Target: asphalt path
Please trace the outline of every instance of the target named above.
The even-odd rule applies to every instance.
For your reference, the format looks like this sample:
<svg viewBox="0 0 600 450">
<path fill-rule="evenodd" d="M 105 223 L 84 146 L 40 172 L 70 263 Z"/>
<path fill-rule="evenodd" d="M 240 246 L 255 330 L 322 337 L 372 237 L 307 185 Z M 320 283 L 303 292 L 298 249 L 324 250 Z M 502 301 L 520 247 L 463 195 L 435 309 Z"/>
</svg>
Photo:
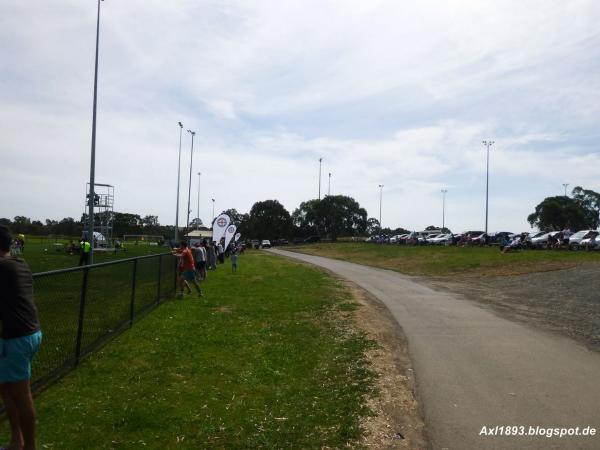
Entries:
<svg viewBox="0 0 600 450">
<path fill-rule="evenodd" d="M 273 253 L 298 259 L 326 269 L 361 286 L 382 301 L 389 309 L 406 334 L 431 448 L 439 449 L 600 449 L 600 355 L 569 339 L 510 321 L 479 305 L 452 293 L 435 290 L 399 273 L 332 259 L 278 250 L 269 250 Z M 588 426 L 597 429 L 594 437 L 546 437 L 558 428 L 579 428 L 580 433 Z M 507 436 L 506 426 L 523 428 L 509 429 L 510 434 L 546 430 L 543 436 Z M 483 427 L 494 430 L 496 435 L 482 434 Z"/>
</svg>

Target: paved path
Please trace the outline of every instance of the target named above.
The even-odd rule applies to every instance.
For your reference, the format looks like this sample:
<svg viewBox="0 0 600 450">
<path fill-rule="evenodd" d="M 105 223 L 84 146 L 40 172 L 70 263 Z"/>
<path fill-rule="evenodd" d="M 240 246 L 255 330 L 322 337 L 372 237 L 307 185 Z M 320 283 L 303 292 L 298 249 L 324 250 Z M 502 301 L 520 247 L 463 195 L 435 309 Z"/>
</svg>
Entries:
<svg viewBox="0 0 600 450">
<path fill-rule="evenodd" d="M 433 290 L 399 273 L 325 258 L 274 250 L 271 252 L 298 259 L 323 267 L 358 284 L 385 303 L 406 334 L 432 449 L 445 449 L 600 449 L 600 355 L 571 340 L 509 321 L 474 303 L 452 294 Z M 596 437 L 488 437 L 480 436 L 481 428 L 507 425 L 530 427 L 596 427 Z"/>
</svg>

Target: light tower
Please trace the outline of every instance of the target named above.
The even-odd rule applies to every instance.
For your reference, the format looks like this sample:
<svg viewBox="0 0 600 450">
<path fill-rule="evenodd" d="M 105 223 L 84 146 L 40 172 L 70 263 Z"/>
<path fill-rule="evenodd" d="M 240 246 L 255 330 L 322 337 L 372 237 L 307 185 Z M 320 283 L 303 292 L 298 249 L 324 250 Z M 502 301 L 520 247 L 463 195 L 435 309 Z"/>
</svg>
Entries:
<svg viewBox="0 0 600 450">
<path fill-rule="evenodd" d="M 490 147 L 496 142 L 494 141 L 483 140 L 482 142 L 484 146 L 486 146 L 487 150 L 486 169 L 486 201 L 485 224 L 485 234 L 488 235 L 488 216 L 489 194 L 489 151 Z"/>
</svg>

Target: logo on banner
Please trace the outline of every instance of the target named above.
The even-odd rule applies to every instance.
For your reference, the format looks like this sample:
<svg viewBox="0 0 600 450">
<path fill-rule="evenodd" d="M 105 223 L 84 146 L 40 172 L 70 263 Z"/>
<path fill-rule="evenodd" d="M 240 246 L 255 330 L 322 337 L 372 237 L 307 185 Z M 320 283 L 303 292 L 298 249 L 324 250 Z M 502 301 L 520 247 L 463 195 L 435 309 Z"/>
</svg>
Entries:
<svg viewBox="0 0 600 450">
<path fill-rule="evenodd" d="M 227 248 L 228 247 L 236 232 L 237 227 L 234 225 L 230 225 L 227 229 L 225 236 L 225 248 Z"/>
<path fill-rule="evenodd" d="M 214 223 L 213 230 L 213 241 L 218 242 L 225 236 L 226 230 L 229 225 L 231 221 L 230 217 L 226 214 L 220 214 L 216 219 Z"/>
</svg>

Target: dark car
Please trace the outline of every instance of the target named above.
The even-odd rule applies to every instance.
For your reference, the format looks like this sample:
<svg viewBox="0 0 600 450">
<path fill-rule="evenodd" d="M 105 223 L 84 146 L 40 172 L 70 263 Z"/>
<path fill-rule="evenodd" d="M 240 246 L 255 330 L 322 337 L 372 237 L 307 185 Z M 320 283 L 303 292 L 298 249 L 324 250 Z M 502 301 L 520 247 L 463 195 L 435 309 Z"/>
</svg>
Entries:
<svg viewBox="0 0 600 450">
<path fill-rule="evenodd" d="M 273 246 L 281 246 L 288 245 L 289 243 L 287 239 L 277 239 L 273 241 Z"/>
<path fill-rule="evenodd" d="M 304 243 L 304 238 L 297 237 L 293 239 L 292 243 L 295 244 L 300 244 Z"/>
<path fill-rule="evenodd" d="M 320 242 L 321 240 L 320 236 L 314 235 L 315 236 L 310 236 L 303 240 L 304 243 L 309 243 Z"/>
</svg>

